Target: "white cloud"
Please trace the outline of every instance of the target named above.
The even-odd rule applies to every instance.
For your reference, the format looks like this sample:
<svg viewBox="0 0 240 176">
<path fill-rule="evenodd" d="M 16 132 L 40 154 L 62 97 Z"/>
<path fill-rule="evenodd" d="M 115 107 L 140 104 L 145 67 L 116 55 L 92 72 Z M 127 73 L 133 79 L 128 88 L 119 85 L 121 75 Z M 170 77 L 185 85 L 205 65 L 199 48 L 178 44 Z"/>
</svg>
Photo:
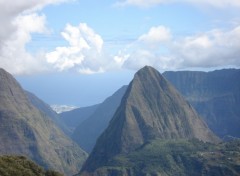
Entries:
<svg viewBox="0 0 240 176">
<path fill-rule="evenodd" d="M 123 68 L 132 69 L 136 70 L 146 65 L 151 65 L 157 68 L 170 68 L 175 66 L 172 61 L 174 60 L 171 57 L 165 53 L 167 52 L 165 51 L 169 50 L 169 44 L 171 44 L 171 40 L 172 36 L 169 28 L 168 28 L 164 26 L 156 26 L 151 28 L 150 29 L 147 33 L 146 33 L 142 35 L 125 50 L 125 52 L 117 55 L 116 58 L 124 58 L 120 62 Z M 125 56 L 127 57 L 122 57 Z"/>
<path fill-rule="evenodd" d="M 240 66 L 240 26 L 239 26 L 229 31 L 214 30 L 198 35 L 184 38 L 184 39 L 177 41 L 173 44 L 172 51 L 177 56 L 182 58 L 182 62 L 180 66 L 183 67 L 212 67 L 232 65 Z"/>
<path fill-rule="evenodd" d="M 228 31 L 223 31 L 219 29 L 212 30 L 198 35 L 186 36 L 182 38 L 173 37 L 168 30 L 168 36 L 172 36 L 171 39 L 165 40 L 152 40 L 153 38 L 150 34 L 153 28 L 150 29 L 149 32 L 139 37 L 125 52 L 120 55 L 128 55 L 127 56 L 122 64 L 122 67 L 135 70 L 140 68 L 146 65 L 150 65 L 162 70 L 168 70 L 188 68 L 203 68 L 218 67 L 235 66 L 240 67 L 240 26 L 238 26 L 233 29 Z M 147 41 L 147 45 L 142 43 L 142 38 Z M 162 26 L 158 29 L 168 29 Z M 158 30 L 161 31 L 165 34 L 165 30 Z M 156 47 L 147 47 L 153 45 Z"/>
<path fill-rule="evenodd" d="M 169 3 L 187 3 L 199 5 L 206 5 L 219 8 L 234 7 L 240 7 L 240 1 L 238 0 L 121 0 L 116 3 L 117 6 L 130 6 L 147 7 L 151 7 L 157 5 Z"/>
<path fill-rule="evenodd" d="M 36 14 L 31 14 L 29 15 L 21 15 L 16 18 L 12 21 L 13 25 L 17 30 L 11 34 L 8 38 L 4 40 L 1 46 L 0 51 L 0 59 L 1 61 L 0 66 L 4 68 L 13 74 L 28 74 L 28 73 L 41 71 L 45 68 L 40 66 L 43 64 L 41 63 L 41 59 L 35 58 L 30 54 L 26 51 L 25 46 L 31 39 L 31 33 L 42 33 L 48 31 L 45 27 L 45 21 L 46 23 L 45 17 L 44 15 L 40 16 Z"/>
<path fill-rule="evenodd" d="M 140 36 L 138 40 L 146 43 L 147 44 L 160 44 L 158 43 L 169 41 L 171 38 L 171 33 L 169 29 L 163 26 L 159 26 L 155 27 L 152 27 L 147 34 L 142 34 L 144 35 Z"/>
<path fill-rule="evenodd" d="M 76 27 L 69 24 L 65 27 L 65 30 L 61 33 L 63 37 L 69 44 L 70 46 L 58 47 L 53 51 L 46 54 L 47 61 L 54 66 L 57 70 L 61 71 L 65 70 L 72 69 L 76 70 L 81 73 L 90 74 L 98 72 L 102 72 L 112 63 L 108 59 L 110 57 L 104 56 L 103 49 L 103 40 L 100 35 L 96 34 L 94 30 L 89 27 L 85 23 L 81 23 Z"/>
<path fill-rule="evenodd" d="M 25 49 L 26 44 L 31 41 L 31 34 L 36 33 L 46 33 L 46 26 L 45 28 L 46 21 L 46 16 L 37 14 L 36 11 L 39 10 L 45 6 L 50 4 L 54 4 L 63 2 L 68 0 L 33 0 L 29 1 L 25 0 L 10 1 L 0 0 L 0 19 L 1 23 L 0 34 L 0 66 L 13 74 L 26 74 L 40 71 L 44 69 L 43 63 L 44 61 L 38 56 L 33 56 L 29 53 Z"/>
</svg>

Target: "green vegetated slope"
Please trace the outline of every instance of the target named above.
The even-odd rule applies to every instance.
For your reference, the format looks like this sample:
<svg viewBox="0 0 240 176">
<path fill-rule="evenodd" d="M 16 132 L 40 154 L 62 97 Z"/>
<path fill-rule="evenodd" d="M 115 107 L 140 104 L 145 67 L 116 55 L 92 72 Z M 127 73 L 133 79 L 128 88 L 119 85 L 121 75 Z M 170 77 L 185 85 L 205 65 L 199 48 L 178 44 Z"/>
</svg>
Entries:
<svg viewBox="0 0 240 176">
<path fill-rule="evenodd" d="M 126 155 L 137 150 L 137 149 L 151 140 L 161 139 L 162 140 L 181 140 L 197 139 L 204 142 L 216 143 L 220 141 L 211 131 L 198 115 L 192 107 L 158 71 L 151 67 L 146 66 L 138 71 L 135 75 L 126 92 L 124 95 L 120 105 L 114 115 L 108 127 L 99 138 L 94 148 L 89 157 L 83 166 L 81 173 L 84 174 L 95 174 L 99 167 L 100 169 L 107 164 L 116 156 L 121 155 Z"/>
<path fill-rule="evenodd" d="M 240 138 L 240 107 L 239 109 L 240 101 L 240 69 L 224 69 L 210 72 L 182 71 L 174 72 L 167 72 L 163 73 L 164 77 L 172 83 L 178 90 L 191 104 L 207 123 L 211 130 L 220 137 L 228 135 Z"/>
<path fill-rule="evenodd" d="M 95 175 L 96 176 L 177 176 L 240 176 L 240 141 L 236 141 L 217 144 L 205 143 L 198 140 L 163 140 L 159 139 L 150 141 L 134 151 L 127 154 L 120 154 L 111 159 L 104 165 L 98 168 L 93 174 L 85 173 L 81 175 L 88 176 Z"/>
<path fill-rule="evenodd" d="M 8 155 L 10 156 L 0 156 L 0 175 L 3 176 L 62 176 L 64 175 L 60 173 L 52 170 L 44 170 L 43 168 L 36 164 L 32 161 L 23 156 L 12 156 Z"/>
<path fill-rule="evenodd" d="M 61 131 L 57 125 L 48 117 L 34 106 L 30 102 L 25 92 L 14 78 L 8 73 L 2 69 L 0 69 L 0 142 L 0 155 L 22 155 L 26 156 L 45 168 L 50 168 L 64 173 L 67 175 L 71 175 L 78 172 L 81 166 L 88 155 L 84 151 Z"/>
</svg>

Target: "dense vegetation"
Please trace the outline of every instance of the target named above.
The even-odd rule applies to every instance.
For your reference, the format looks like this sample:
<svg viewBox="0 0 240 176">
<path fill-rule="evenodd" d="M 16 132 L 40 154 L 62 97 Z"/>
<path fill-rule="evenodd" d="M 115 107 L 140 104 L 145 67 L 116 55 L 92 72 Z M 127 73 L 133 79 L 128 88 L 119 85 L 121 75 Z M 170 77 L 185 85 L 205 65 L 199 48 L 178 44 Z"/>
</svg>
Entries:
<svg viewBox="0 0 240 176">
<path fill-rule="evenodd" d="M 1 156 L 0 159 L 0 175 L 3 176 L 64 176 L 60 173 L 55 171 L 50 170 L 46 171 L 41 167 L 37 165 L 33 162 L 27 159 L 26 157 L 22 156 Z"/>
<path fill-rule="evenodd" d="M 232 176 L 236 176 L 240 175 L 240 141 L 234 141 L 226 143 L 221 143 L 217 145 L 203 142 L 196 140 L 154 140 L 145 144 L 135 151 L 128 154 L 124 154 L 118 155 L 111 160 L 104 166 L 95 171 L 99 176 L 104 175 L 119 175 L 132 176 L 136 175 L 140 176 L 144 176 L 148 175 L 155 176 L 159 175 L 164 176 L 171 176 L 175 175 L 182 176 L 189 175 L 200 176 L 205 175 Z"/>
</svg>

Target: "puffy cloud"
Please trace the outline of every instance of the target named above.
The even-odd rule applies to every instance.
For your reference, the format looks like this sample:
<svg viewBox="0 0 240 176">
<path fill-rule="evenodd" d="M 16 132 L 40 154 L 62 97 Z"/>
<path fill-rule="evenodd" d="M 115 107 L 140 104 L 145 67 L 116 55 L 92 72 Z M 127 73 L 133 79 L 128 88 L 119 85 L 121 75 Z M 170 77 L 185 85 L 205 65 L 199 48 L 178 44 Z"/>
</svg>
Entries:
<svg viewBox="0 0 240 176">
<path fill-rule="evenodd" d="M 109 57 L 104 56 L 102 48 L 103 48 L 103 40 L 100 35 L 96 34 L 94 30 L 89 27 L 85 23 L 81 23 L 76 27 L 69 24 L 65 27 L 65 30 L 61 33 L 63 38 L 69 43 L 69 46 L 58 47 L 53 51 L 46 54 L 47 61 L 54 66 L 57 70 L 61 71 L 71 69 L 77 70 L 78 72 L 83 73 L 89 74 L 97 72 L 103 72 L 111 61 L 108 61 Z"/>
<path fill-rule="evenodd" d="M 48 31 L 45 27 L 45 16 L 43 15 L 40 16 L 36 14 L 30 14 L 28 15 L 21 15 L 14 19 L 13 22 L 13 26 L 15 26 L 17 30 L 11 34 L 8 38 L 4 40 L 0 48 L 0 59 L 1 61 L 0 66 L 4 68 L 13 74 L 26 74 L 34 72 L 42 71 L 44 69 L 43 65 L 41 68 L 42 63 L 41 59 L 35 58 L 30 54 L 26 51 L 25 46 L 31 39 L 31 33 L 42 33 Z"/>
<path fill-rule="evenodd" d="M 172 62 L 173 60 L 171 55 L 171 57 L 166 53 L 169 49 L 169 44 L 171 44 L 171 40 L 172 36 L 170 30 L 164 26 L 157 26 L 150 28 L 150 30 L 146 33 L 142 35 L 125 50 L 125 53 L 122 52 L 121 55 L 114 56 L 117 57 L 123 58 L 121 63 L 123 68 L 133 69 L 136 70 L 146 65 L 151 65 L 155 67 L 163 69 L 164 68 L 168 68 L 168 69 L 175 66 L 176 65 Z M 126 56 L 124 57 L 121 56 Z"/>
<path fill-rule="evenodd" d="M 152 27 L 147 34 L 143 34 L 143 35 L 139 37 L 138 41 L 143 42 L 149 45 L 155 45 L 157 44 L 166 42 L 170 40 L 171 38 L 171 33 L 169 29 L 163 26 L 158 26 L 156 27 Z"/>
<path fill-rule="evenodd" d="M 195 36 L 187 37 L 181 40 L 175 41 L 172 47 L 172 52 L 177 56 L 182 59 L 180 67 L 205 67 L 230 66 L 240 66 L 240 26 L 239 26 L 229 31 L 214 30 L 201 34 Z"/>
<path fill-rule="evenodd" d="M 35 56 L 34 57 L 26 51 L 25 47 L 27 43 L 31 41 L 31 33 L 42 33 L 46 32 L 45 23 L 46 25 L 46 16 L 37 14 L 36 11 L 42 8 L 47 5 L 52 4 L 61 3 L 67 0 L 33 0 L 29 1 L 25 0 L 10 1 L 0 0 L 0 19 L 1 23 L 0 34 L 0 67 L 2 67 L 13 74 L 24 74 L 42 70 L 43 69 L 42 65 L 42 61 L 41 57 Z"/>
<path fill-rule="evenodd" d="M 240 7 L 240 1 L 238 0 L 230 0 L 232 1 L 226 0 L 121 0 L 116 3 L 117 6 L 132 6 L 145 7 L 149 7 L 161 4 L 170 3 L 187 3 L 199 5 L 208 5 L 214 7 L 221 8 L 230 7 L 228 6 L 235 7 Z"/>
<path fill-rule="evenodd" d="M 233 29 L 228 31 L 224 31 L 217 29 L 206 32 L 198 35 L 186 36 L 182 38 L 178 38 L 171 35 L 169 29 L 166 36 L 173 36 L 170 38 L 165 38 L 169 40 L 151 40 L 155 38 L 148 34 L 152 33 L 153 29 L 160 29 L 159 32 L 166 33 L 166 30 L 161 29 L 168 29 L 162 26 L 160 27 L 151 28 L 149 32 L 139 37 L 139 39 L 134 42 L 122 55 L 128 55 L 127 56 L 122 64 L 122 67 L 130 69 L 138 69 L 146 65 L 151 65 L 159 69 L 164 70 L 168 70 L 188 68 L 197 68 L 201 67 L 203 68 L 218 67 L 235 66 L 240 67 L 240 26 L 238 26 Z M 143 39 L 147 41 L 147 45 L 142 43 Z M 154 45 L 156 47 L 146 47 Z"/>
</svg>

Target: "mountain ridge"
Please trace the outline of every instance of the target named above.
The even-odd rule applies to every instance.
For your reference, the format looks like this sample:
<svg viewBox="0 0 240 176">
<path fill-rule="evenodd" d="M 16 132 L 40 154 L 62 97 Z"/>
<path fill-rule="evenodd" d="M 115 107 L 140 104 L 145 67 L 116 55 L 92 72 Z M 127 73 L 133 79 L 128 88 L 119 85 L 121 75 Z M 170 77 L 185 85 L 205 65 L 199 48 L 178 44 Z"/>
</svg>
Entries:
<svg viewBox="0 0 240 176">
<path fill-rule="evenodd" d="M 240 137 L 239 126 L 240 128 L 240 111 L 239 107 L 240 101 L 240 69 L 223 69 L 209 72 L 183 71 L 170 72 L 170 71 L 163 73 L 164 77 L 170 81 L 183 96 L 187 99 L 206 122 L 211 129 L 220 137 L 222 138 L 229 135 L 235 137 Z"/>
</svg>

